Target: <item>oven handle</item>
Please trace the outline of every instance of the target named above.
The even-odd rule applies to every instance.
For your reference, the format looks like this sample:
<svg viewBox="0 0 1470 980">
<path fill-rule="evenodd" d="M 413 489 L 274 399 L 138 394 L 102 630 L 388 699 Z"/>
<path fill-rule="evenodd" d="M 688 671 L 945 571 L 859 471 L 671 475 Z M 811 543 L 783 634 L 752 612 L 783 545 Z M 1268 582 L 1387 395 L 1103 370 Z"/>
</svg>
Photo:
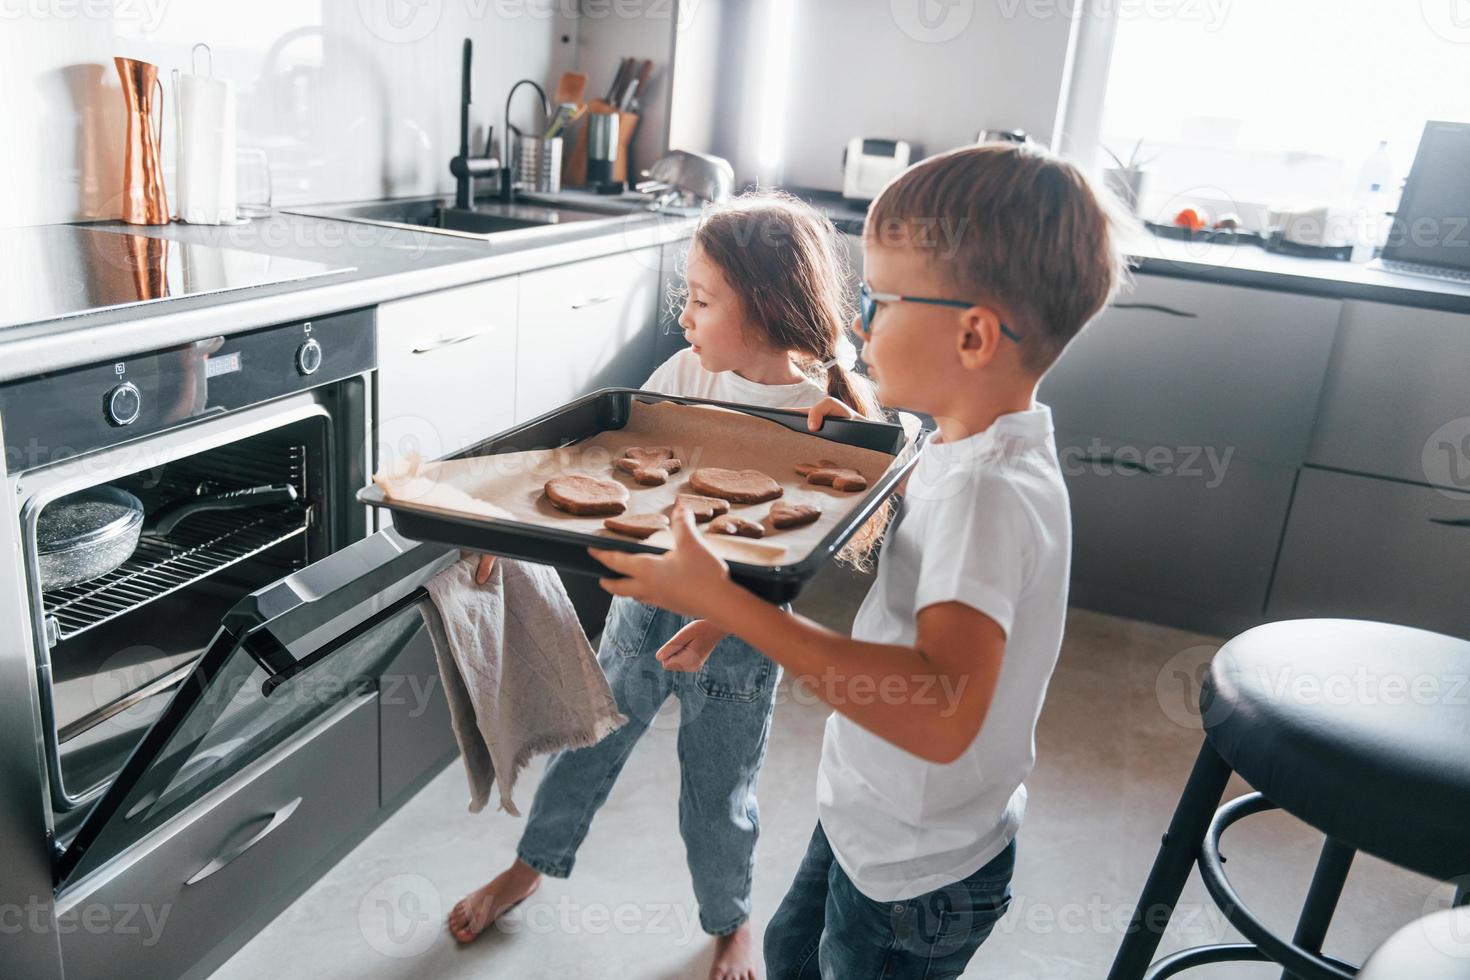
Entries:
<svg viewBox="0 0 1470 980">
<path fill-rule="evenodd" d="M 271 814 L 267 824 L 247 839 L 221 853 L 184 882 L 184 886 L 192 886 L 210 877 L 230 864 L 283 825 L 292 816 L 303 800 L 302 796 L 298 796 Z"/>
</svg>

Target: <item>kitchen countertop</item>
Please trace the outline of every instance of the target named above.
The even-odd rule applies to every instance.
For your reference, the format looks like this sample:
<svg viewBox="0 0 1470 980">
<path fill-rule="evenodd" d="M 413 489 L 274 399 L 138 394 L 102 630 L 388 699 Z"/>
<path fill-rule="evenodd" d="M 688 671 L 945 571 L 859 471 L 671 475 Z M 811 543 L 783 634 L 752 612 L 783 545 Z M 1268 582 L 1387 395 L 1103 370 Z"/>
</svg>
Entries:
<svg viewBox="0 0 1470 980">
<path fill-rule="evenodd" d="M 1470 314 L 1470 285 L 1390 272 L 1366 264 L 1282 255 L 1251 245 L 1229 245 L 1175 241 L 1144 234 L 1129 246 L 1137 273 L 1176 277 L 1254 288 L 1433 309 Z M 843 233 L 861 235 L 867 207 L 844 199 L 838 192 L 805 188 L 790 188 L 790 192 L 819 208 Z"/>
<path fill-rule="evenodd" d="M 561 242 L 516 241 L 515 235 L 488 241 L 278 212 L 239 226 L 162 225 L 137 227 L 109 221 L 91 225 L 174 241 L 200 243 L 323 262 L 353 270 L 311 279 L 121 307 L 73 317 L 0 328 L 0 382 L 188 343 L 203 337 L 235 334 L 271 324 L 298 320 L 574 261 L 661 244 L 689 236 L 695 222 L 687 215 L 636 212 L 598 232 Z"/>
</svg>

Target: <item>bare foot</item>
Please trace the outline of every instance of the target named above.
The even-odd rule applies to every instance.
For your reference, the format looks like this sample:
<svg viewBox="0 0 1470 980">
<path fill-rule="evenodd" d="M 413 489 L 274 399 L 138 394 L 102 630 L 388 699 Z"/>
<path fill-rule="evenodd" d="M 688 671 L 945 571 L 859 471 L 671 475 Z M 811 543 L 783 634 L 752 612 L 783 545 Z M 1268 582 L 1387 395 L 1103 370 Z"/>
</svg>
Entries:
<svg viewBox="0 0 1470 980">
<path fill-rule="evenodd" d="M 459 943 L 470 943 L 485 929 L 536 891 L 541 881 L 541 874 L 517 859 L 512 865 L 486 885 L 460 900 L 453 908 L 448 918 L 448 928 Z"/>
<path fill-rule="evenodd" d="M 729 934 L 715 938 L 715 958 L 710 971 L 710 980 L 758 980 L 752 929 L 748 921 Z"/>
</svg>

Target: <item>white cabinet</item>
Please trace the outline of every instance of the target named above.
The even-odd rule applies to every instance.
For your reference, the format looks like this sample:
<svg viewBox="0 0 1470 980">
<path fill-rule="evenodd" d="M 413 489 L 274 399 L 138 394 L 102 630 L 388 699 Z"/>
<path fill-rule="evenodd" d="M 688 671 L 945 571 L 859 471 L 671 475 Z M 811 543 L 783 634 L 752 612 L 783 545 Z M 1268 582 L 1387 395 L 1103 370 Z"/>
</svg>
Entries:
<svg viewBox="0 0 1470 980">
<path fill-rule="evenodd" d="M 659 305 L 660 249 L 653 247 L 526 273 L 520 277 L 520 305 L 517 356 L 515 414 L 517 421 L 526 421 L 592 390 L 612 386 L 639 387 L 654 368 L 655 327 Z"/>
<path fill-rule="evenodd" d="M 379 367 L 375 462 L 377 466 L 410 450 L 430 459 L 454 453 L 511 426 L 515 420 L 518 281 L 513 276 L 387 303 L 378 308 Z"/>
</svg>

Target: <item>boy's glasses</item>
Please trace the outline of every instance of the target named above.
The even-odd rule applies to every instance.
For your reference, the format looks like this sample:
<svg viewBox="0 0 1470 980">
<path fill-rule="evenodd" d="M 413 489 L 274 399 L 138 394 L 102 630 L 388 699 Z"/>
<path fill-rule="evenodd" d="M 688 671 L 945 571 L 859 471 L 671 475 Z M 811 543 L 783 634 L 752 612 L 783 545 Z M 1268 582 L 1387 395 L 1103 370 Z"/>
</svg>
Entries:
<svg viewBox="0 0 1470 980">
<path fill-rule="evenodd" d="M 864 281 L 860 286 L 859 294 L 861 319 L 864 334 L 870 334 L 873 320 L 879 303 L 910 302 L 961 309 L 967 309 L 978 304 L 966 301 L 875 292 Z M 999 326 L 1004 336 L 1017 343 L 1021 342 L 1021 337 L 1002 321 Z"/>
</svg>

